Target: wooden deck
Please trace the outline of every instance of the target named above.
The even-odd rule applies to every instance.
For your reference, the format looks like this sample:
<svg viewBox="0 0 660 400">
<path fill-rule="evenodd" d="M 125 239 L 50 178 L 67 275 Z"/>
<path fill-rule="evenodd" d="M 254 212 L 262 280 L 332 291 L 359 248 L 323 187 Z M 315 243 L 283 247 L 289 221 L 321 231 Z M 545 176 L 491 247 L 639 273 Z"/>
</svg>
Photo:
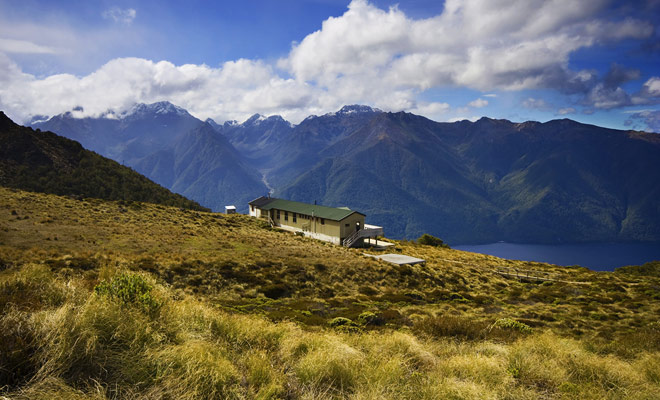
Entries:
<svg viewBox="0 0 660 400">
<path fill-rule="evenodd" d="M 393 264 L 402 265 L 411 265 L 420 264 L 424 265 L 426 262 L 425 260 L 413 257 L 400 254 L 388 254 L 376 255 L 368 254 L 364 253 L 364 255 L 385 261 Z"/>
</svg>

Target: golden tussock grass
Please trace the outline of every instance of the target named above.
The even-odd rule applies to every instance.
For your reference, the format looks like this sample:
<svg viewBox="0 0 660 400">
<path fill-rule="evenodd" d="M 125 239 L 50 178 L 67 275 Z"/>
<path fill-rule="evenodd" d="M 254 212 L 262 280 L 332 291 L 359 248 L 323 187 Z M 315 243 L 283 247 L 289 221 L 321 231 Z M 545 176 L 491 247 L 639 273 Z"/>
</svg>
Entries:
<svg viewBox="0 0 660 400">
<path fill-rule="evenodd" d="M 657 278 L 519 262 L 405 242 L 395 244 L 402 253 L 427 259 L 427 266 L 396 267 L 362 256 L 360 250 L 350 250 L 272 230 L 251 218 L 189 211 L 148 204 L 126 204 L 43 195 L 0 189 L 0 395 L 10 398 L 121 399 L 191 398 L 422 399 L 587 399 L 660 398 L 660 330 L 658 326 Z M 590 284 L 528 283 L 505 279 L 493 271 L 497 265 L 541 270 Z M 351 319 L 349 327 L 333 328 L 327 323 L 338 316 Z M 95 290 L 102 281 L 109 287 Z"/>
</svg>

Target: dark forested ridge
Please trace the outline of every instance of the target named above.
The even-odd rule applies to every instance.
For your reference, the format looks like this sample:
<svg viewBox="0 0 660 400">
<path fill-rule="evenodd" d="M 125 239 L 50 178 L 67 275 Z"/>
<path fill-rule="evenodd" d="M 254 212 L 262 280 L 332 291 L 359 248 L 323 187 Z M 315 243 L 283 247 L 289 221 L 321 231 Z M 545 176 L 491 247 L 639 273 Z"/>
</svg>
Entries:
<svg viewBox="0 0 660 400">
<path fill-rule="evenodd" d="M 83 148 L 80 143 L 59 136 L 51 132 L 44 132 L 17 125 L 0 111 L 0 185 L 25 190 L 63 195 L 72 195 L 105 199 L 149 202 L 200 210 L 207 210 L 196 202 L 189 200 L 158 185 L 131 169 Z"/>
</svg>

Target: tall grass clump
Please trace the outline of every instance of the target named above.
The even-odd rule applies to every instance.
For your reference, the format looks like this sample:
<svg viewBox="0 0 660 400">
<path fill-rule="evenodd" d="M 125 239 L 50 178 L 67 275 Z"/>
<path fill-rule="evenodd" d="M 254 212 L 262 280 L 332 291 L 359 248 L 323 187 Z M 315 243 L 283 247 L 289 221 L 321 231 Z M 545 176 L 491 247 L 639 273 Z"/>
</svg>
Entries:
<svg viewBox="0 0 660 400">
<path fill-rule="evenodd" d="M 294 369 L 297 377 L 305 389 L 316 388 L 331 393 L 344 394 L 352 392 L 358 381 L 360 373 L 360 366 L 364 359 L 364 354 L 333 336 L 328 336 L 311 347 L 296 363 Z"/>
<path fill-rule="evenodd" d="M 35 355 L 38 350 L 38 344 L 35 339 L 33 326 L 30 321 L 30 314 L 19 310 L 16 308 L 10 308 L 5 310 L 3 315 L 0 316 L 0 388 L 16 388 L 27 382 L 35 375 L 39 368 L 39 364 L 34 359 Z"/>
<path fill-rule="evenodd" d="M 148 366 L 144 365 L 142 354 L 144 349 L 159 343 L 161 339 L 152 320 L 140 311 L 126 309 L 120 305 L 106 299 L 92 296 L 82 305 L 67 304 L 56 310 L 41 312 L 33 316 L 38 328 L 37 332 L 40 345 L 38 359 L 40 366 L 38 377 L 57 376 L 77 385 L 84 385 L 96 380 L 108 381 L 124 385 L 134 385 L 149 376 Z"/>
<path fill-rule="evenodd" d="M 508 370 L 520 385 L 537 390 L 561 394 L 565 397 L 587 399 L 622 398 L 633 398 L 643 393 L 640 398 L 651 398 L 660 394 L 660 388 L 653 384 L 654 373 L 648 375 L 649 369 L 657 360 L 642 357 L 637 369 L 633 364 L 612 356 L 601 356 L 587 351 L 581 343 L 572 339 L 560 338 L 550 334 L 535 335 L 513 344 L 509 354 L 509 363 Z"/>
<path fill-rule="evenodd" d="M 61 305 L 65 302 L 71 291 L 60 281 L 56 280 L 54 275 L 48 266 L 41 264 L 34 264 L 30 263 L 0 272 L 0 312 L 4 312 L 8 306 L 24 310 L 34 310 L 46 307 L 53 307 Z"/>
<path fill-rule="evenodd" d="M 181 344 L 168 345 L 152 353 L 148 352 L 148 357 L 154 365 L 156 378 L 150 391 L 153 396 L 181 399 L 225 399 L 240 398 L 240 389 L 236 385 L 240 378 L 238 371 L 231 361 L 227 357 L 226 350 L 217 344 L 201 340 L 189 340 Z"/>
</svg>

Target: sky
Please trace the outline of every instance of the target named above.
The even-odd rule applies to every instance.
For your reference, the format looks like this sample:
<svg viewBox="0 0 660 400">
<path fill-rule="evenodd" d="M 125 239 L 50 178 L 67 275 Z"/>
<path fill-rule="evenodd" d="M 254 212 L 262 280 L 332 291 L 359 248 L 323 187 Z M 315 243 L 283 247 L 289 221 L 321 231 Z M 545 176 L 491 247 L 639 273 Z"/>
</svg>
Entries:
<svg viewBox="0 0 660 400">
<path fill-rule="evenodd" d="M 660 0 L 611 1 L 607 0 L 253 0 L 234 1 L 118 0 L 0 0 L 0 110 L 21 124 L 76 109 L 75 116 L 112 117 L 136 104 L 168 100 L 202 119 L 245 121 L 251 114 L 280 115 L 296 124 L 306 117 L 335 111 L 347 104 L 363 104 L 389 111 L 408 111 L 438 121 L 475 120 L 483 116 L 520 122 L 568 118 L 605 127 L 660 132 Z"/>
</svg>

